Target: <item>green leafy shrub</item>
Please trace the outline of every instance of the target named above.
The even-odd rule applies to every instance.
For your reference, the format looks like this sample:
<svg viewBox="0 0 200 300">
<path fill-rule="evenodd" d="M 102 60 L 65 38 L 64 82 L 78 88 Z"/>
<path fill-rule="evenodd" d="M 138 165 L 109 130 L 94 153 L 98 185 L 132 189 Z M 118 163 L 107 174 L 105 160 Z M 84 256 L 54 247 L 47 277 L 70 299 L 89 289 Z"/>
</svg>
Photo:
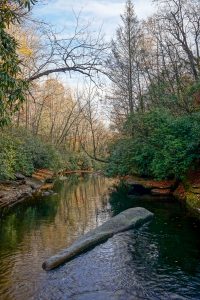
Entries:
<svg viewBox="0 0 200 300">
<path fill-rule="evenodd" d="M 125 126 L 125 130 L 129 137 L 114 144 L 111 152 L 110 161 L 108 169 L 108 174 L 113 176 L 117 174 L 122 175 L 137 173 L 138 175 L 153 177 L 158 179 L 171 178 L 180 178 L 184 176 L 192 165 L 199 161 L 200 157 L 200 113 L 194 113 L 190 115 L 186 115 L 177 117 L 172 116 L 168 111 L 156 110 L 142 114 L 135 114 L 128 119 Z"/>
<path fill-rule="evenodd" d="M 64 165 L 64 160 L 62 154 L 52 145 L 44 142 L 39 138 L 34 136 L 25 130 L 21 129 L 22 130 L 7 130 L 0 133 L 0 179 L 13 179 L 16 172 L 20 172 L 27 176 L 32 174 L 36 169 L 44 168 L 48 168 L 54 170 L 58 170 Z"/>
<path fill-rule="evenodd" d="M 77 152 L 69 153 L 68 151 L 67 168 L 69 170 L 89 170 L 92 166 L 92 164 L 91 159 L 84 153 L 82 152 L 78 153 L 80 152 L 75 153 Z"/>
<path fill-rule="evenodd" d="M 16 161 L 16 155 L 15 146 L 13 140 L 9 137 L 3 135 L 0 139 L 0 173 L 1 178 L 13 178 L 14 176 L 13 171 Z"/>
</svg>

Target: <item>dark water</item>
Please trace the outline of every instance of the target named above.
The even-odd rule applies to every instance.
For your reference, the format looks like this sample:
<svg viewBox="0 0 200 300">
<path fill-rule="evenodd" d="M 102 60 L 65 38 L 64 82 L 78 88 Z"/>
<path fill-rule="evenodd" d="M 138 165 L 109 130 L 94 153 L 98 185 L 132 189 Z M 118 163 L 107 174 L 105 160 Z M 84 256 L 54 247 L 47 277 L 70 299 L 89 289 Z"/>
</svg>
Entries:
<svg viewBox="0 0 200 300">
<path fill-rule="evenodd" d="M 100 177 L 93 177 L 78 182 L 68 181 L 56 184 L 57 195 L 39 199 L 27 204 L 21 205 L 0 222 L 0 300 L 15 299 L 19 300 L 34 299 L 73 299 L 77 300 L 120 299 L 200 299 L 200 226 L 178 202 L 170 201 L 126 196 L 127 191 L 123 187 L 109 197 L 108 191 L 113 181 Z M 118 213 L 127 208 L 136 206 L 143 206 L 155 213 L 155 218 L 151 223 L 139 229 L 116 235 L 105 243 L 82 255 L 65 265 L 51 272 L 46 272 L 41 269 L 41 265 L 44 260 L 72 243 L 76 238 L 106 221 L 110 216 Z"/>
</svg>

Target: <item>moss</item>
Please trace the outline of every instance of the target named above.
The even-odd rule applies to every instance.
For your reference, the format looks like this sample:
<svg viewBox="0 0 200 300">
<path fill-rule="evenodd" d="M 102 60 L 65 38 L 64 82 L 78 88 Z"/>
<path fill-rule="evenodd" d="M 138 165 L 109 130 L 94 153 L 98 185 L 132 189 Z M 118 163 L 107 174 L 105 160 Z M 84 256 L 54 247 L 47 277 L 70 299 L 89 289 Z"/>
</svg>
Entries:
<svg viewBox="0 0 200 300">
<path fill-rule="evenodd" d="M 182 183 L 184 187 L 185 190 L 188 191 L 189 191 L 191 187 L 191 183 L 189 182 L 188 178 L 186 179 L 185 177 L 182 181 Z"/>
<path fill-rule="evenodd" d="M 198 217 L 199 219 L 200 217 L 200 194 L 195 194 L 191 192 L 187 192 L 186 195 L 186 204 Z"/>
</svg>

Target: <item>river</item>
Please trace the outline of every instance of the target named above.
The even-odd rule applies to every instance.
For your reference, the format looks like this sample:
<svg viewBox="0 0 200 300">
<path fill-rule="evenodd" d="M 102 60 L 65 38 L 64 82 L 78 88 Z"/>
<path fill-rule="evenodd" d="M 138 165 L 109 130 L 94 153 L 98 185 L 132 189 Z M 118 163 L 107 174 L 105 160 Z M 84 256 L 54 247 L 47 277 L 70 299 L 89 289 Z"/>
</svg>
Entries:
<svg viewBox="0 0 200 300">
<path fill-rule="evenodd" d="M 56 183 L 54 195 L 34 199 L 18 206 L 0 221 L 0 300 L 52 299 L 97 300 L 155 299 L 200 299 L 200 225 L 181 204 L 176 202 L 172 199 L 163 199 L 135 196 L 127 196 L 127 190 L 123 187 L 119 188 L 117 192 L 110 194 L 110 188 L 113 184 L 113 180 L 102 177 L 93 176 L 78 180 L 70 179 Z M 103 244 L 98 246 L 61 267 L 49 272 L 42 271 L 41 264 L 45 259 L 68 246 L 81 235 L 100 225 L 112 216 L 130 207 L 143 206 L 156 214 L 152 222 L 137 230 L 131 230 L 125 233 L 118 234 Z"/>
</svg>

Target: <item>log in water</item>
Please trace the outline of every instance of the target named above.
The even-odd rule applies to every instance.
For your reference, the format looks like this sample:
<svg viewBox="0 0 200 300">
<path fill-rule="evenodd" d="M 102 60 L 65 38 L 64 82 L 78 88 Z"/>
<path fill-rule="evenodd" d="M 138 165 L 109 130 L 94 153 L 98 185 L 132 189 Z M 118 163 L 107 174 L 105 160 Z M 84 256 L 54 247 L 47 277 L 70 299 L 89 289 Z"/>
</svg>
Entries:
<svg viewBox="0 0 200 300">
<path fill-rule="evenodd" d="M 111 219 L 100 226 L 84 235 L 68 248 L 62 251 L 56 255 L 48 259 L 44 262 L 42 266 L 44 270 L 49 270 L 53 269 L 66 262 L 72 259 L 76 256 L 97 245 L 106 241 L 107 239 L 120 232 L 126 231 L 132 228 L 135 228 L 142 225 L 152 219 L 153 215 L 151 212 L 144 208 L 136 207 L 138 208 L 132 208 L 124 211 Z"/>
</svg>

